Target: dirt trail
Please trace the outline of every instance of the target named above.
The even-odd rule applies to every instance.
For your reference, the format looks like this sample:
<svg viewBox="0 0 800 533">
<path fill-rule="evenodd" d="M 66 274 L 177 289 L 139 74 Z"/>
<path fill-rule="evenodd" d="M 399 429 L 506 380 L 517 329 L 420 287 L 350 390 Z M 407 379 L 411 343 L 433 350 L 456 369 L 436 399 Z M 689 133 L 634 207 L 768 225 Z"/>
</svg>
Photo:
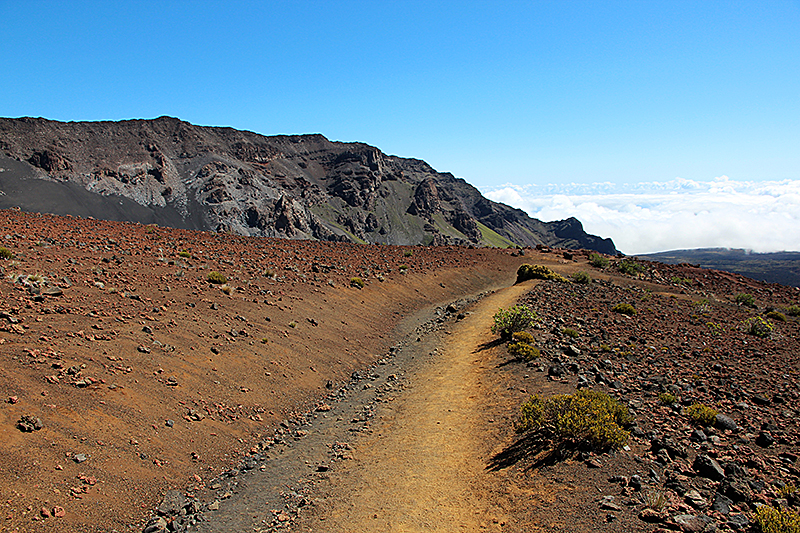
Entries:
<svg viewBox="0 0 800 533">
<path fill-rule="evenodd" d="M 353 461 L 329 478 L 326 499 L 318 502 L 314 511 L 302 517 L 296 527 L 297 531 L 398 531 L 473 531 L 498 528 L 505 520 L 500 509 L 492 504 L 482 486 L 487 460 L 496 443 L 490 438 L 493 421 L 483 401 L 487 367 L 481 347 L 494 339 L 489 330 L 497 308 L 512 306 L 522 294 L 532 286 L 530 282 L 500 290 L 477 303 L 464 320 L 457 322 L 443 335 L 432 335 L 430 339 L 420 339 L 420 350 L 431 350 L 432 357 L 410 372 L 408 388 L 394 402 L 381 407 L 372 426 L 372 432 L 356 443 Z"/>
</svg>

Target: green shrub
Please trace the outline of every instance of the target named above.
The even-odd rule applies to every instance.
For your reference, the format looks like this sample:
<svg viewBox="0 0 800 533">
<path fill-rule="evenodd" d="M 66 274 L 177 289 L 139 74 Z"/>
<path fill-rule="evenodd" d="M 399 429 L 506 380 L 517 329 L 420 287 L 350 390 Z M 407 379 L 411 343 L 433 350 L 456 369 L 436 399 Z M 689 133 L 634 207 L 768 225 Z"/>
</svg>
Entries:
<svg viewBox="0 0 800 533">
<path fill-rule="evenodd" d="M 491 329 L 492 333 L 499 334 L 502 339 L 506 340 L 511 339 L 513 334 L 527 329 L 533 324 L 537 317 L 535 312 L 526 305 L 521 304 L 512 307 L 507 310 L 499 309 L 493 317 L 494 322 Z"/>
<path fill-rule="evenodd" d="M 583 284 L 589 284 L 593 281 L 590 275 L 586 272 L 582 271 L 579 271 L 572 274 L 571 278 L 574 283 Z"/>
<path fill-rule="evenodd" d="M 759 316 L 755 316 L 745 320 L 742 323 L 741 328 L 745 333 L 756 336 L 760 338 L 768 338 L 772 333 L 774 326 L 767 320 Z"/>
<path fill-rule="evenodd" d="M 553 281 L 567 282 L 567 279 L 551 270 L 550 268 L 542 265 L 538 265 L 522 264 L 518 269 L 516 283 L 520 283 L 532 279 L 555 280 Z"/>
<path fill-rule="evenodd" d="M 611 352 L 611 350 L 612 350 L 610 346 L 604 343 L 601 343 L 600 348 L 601 351 L 605 353 Z"/>
<path fill-rule="evenodd" d="M 623 447 L 630 434 L 622 428 L 632 422 L 632 417 L 625 406 L 605 393 L 589 389 L 585 389 L 571 395 L 565 394 L 544 399 L 538 395 L 534 395 L 522 405 L 520 420 L 517 426 L 518 431 L 540 431 L 543 437 L 552 439 L 556 446 L 587 447 L 603 450 Z"/>
<path fill-rule="evenodd" d="M 405 250 L 403 254 L 404 257 L 409 257 L 413 256 L 413 252 L 410 250 Z"/>
<path fill-rule="evenodd" d="M 215 271 L 210 271 L 207 276 L 207 281 L 213 284 L 219 284 L 221 285 L 227 283 L 227 278 L 222 273 Z"/>
<path fill-rule="evenodd" d="M 185 250 L 182 251 L 177 254 L 181 257 L 186 258 L 192 258 L 191 253 Z"/>
<path fill-rule="evenodd" d="M 404 264 L 400 264 L 398 268 L 401 273 L 405 273 L 408 269 L 408 266 Z"/>
<path fill-rule="evenodd" d="M 512 334 L 511 339 L 514 342 L 522 342 L 530 344 L 533 344 L 534 338 L 532 334 L 527 331 L 519 331 Z"/>
<path fill-rule="evenodd" d="M 745 293 L 739 293 L 735 295 L 734 300 L 739 306 L 743 306 L 751 308 L 756 308 L 756 304 L 753 295 Z"/>
<path fill-rule="evenodd" d="M 706 323 L 707 327 L 710 329 L 712 337 L 713 336 L 718 336 L 725 332 L 725 331 L 724 327 L 717 323 L 715 323 L 710 321 Z"/>
<path fill-rule="evenodd" d="M 566 327 L 562 329 L 562 334 L 569 337 L 573 338 L 577 338 L 579 336 L 579 332 L 574 329 Z"/>
<path fill-rule="evenodd" d="M 612 309 L 612 311 L 617 313 L 624 314 L 629 316 L 633 316 L 637 314 L 637 310 L 631 305 L 626 303 L 621 303 L 616 305 Z"/>
<path fill-rule="evenodd" d="M 773 311 L 766 312 L 765 316 L 766 318 L 781 322 L 785 322 L 786 320 L 786 316 L 782 313 L 778 311 Z"/>
<path fill-rule="evenodd" d="M 686 409 L 686 415 L 694 422 L 706 426 L 710 426 L 714 424 L 718 411 L 715 410 L 701 403 L 694 403 Z"/>
<path fill-rule="evenodd" d="M 512 355 L 523 358 L 527 361 L 531 361 L 540 357 L 540 351 L 528 343 L 519 341 L 521 342 L 511 342 L 508 346 L 508 352 Z"/>
<path fill-rule="evenodd" d="M 795 317 L 800 316 L 800 305 L 792 305 L 787 308 L 786 309 L 786 313 L 787 315 Z"/>
<path fill-rule="evenodd" d="M 358 277 L 352 277 L 350 281 L 351 286 L 359 289 L 363 289 L 365 285 L 365 283 L 362 278 Z"/>
<path fill-rule="evenodd" d="M 6 259 L 4 260 L 12 259 L 14 256 L 12 252 L 8 248 L 1 246 L 0 247 L 0 259 Z"/>
<path fill-rule="evenodd" d="M 589 263 L 594 267 L 600 269 L 605 269 L 610 263 L 609 259 L 602 255 L 598 253 L 592 253 L 589 257 Z"/>
<path fill-rule="evenodd" d="M 660 394 L 659 393 L 658 398 L 661 403 L 665 405 L 672 405 L 677 401 L 677 397 L 673 394 L 664 392 Z"/>
<path fill-rule="evenodd" d="M 800 533 L 800 514 L 791 509 L 785 508 L 779 508 L 763 505 L 757 508 L 755 515 L 755 521 L 762 533 Z"/>
<path fill-rule="evenodd" d="M 635 276 L 644 271 L 644 266 L 638 262 L 635 258 L 625 258 L 617 263 L 617 267 L 620 272 L 627 275 Z"/>
</svg>

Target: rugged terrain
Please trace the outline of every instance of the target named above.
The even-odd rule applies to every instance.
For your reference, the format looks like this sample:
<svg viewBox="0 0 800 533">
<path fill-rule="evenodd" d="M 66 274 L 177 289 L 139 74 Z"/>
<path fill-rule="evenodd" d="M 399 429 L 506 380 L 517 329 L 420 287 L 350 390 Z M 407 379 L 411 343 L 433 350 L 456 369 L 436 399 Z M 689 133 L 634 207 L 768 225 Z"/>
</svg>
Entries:
<svg viewBox="0 0 800 533">
<path fill-rule="evenodd" d="M 800 252 L 791 252 L 757 253 L 741 249 L 706 248 L 689 250 L 675 250 L 638 256 L 644 259 L 671 264 L 688 263 L 706 268 L 730 271 L 754 279 L 796 287 L 800 287 Z"/>
<path fill-rule="evenodd" d="M 132 120 L 116 122 L 59 122 L 36 118 L 0 119 L 0 208 L 19 207 L 28 211 L 150 223 L 180 228 L 230 232 L 241 235 L 391 244 L 468 244 L 498 246 L 534 246 L 538 244 L 578 249 L 587 248 L 614 255 L 613 241 L 586 234 L 576 218 L 547 223 L 528 217 L 523 211 L 485 199 L 474 187 L 448 173 L 439 173 L 423 161 L 387 155 L 367 144 L 332 142 L 320 135 L 266 136 L 230 128 L 196 126 L 167 116 L 151 120 Z"/>
<path fill-rule="evenodd" d="M 758 504 L 797 506 L 798 464 L 798 318 L 770 319 L 772 328 L 765 339 L 748 333 L 745 320 L 798 304 L 798 290 L 713 270 L 638 261 L 635 276 L 622 274 L 613 262 L 603 270 L 590 266 L 587 251 L 364 245 L 239 236 L 1 210 L 2 243 L 15 257 L 2 260 L 0 327 L 0 528 L 10 531 L 142 531 L 146 526 L 207 531 L 474 531 L 565 531 L 742 530 L 750 527 Z M 627 450 L 547 456 L 547 447 L 513 431 L 521 403 L 531 394 L 569 393 L 585 386 L 605 391 L 627 404 L 635 417 Z M 529 362 L 514 358 L 489 330 L 495 310 L 520 300 L 533 307 L 541 319 L 532 331 L 542 357 Z M 549 266 L 566 277 L 583 270 L 595 278 L 591 284 L 534 280 L 513 286 L 516 269 L 522 262 Z M 722 418 L 710 426 L 694 424 L 684 408 L 698 401 L 717 409 Z M 638 310 L 632 317 L 612 311 L 621 302 Z M 208 282 L 212 270 L 227 276 L 226 285 Z M 748 307 L 735 301 L 742 292 L 754 296 Z M 672 405 L 658 398 L 667 391 L 676 397 Z"/>
</svg>

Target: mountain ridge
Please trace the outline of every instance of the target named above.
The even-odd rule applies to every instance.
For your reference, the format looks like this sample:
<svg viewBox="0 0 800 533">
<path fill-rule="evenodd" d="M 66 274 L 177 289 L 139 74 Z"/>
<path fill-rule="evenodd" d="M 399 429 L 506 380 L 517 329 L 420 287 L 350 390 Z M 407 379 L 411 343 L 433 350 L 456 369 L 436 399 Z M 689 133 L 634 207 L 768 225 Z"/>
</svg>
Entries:
<svg viewBox="0 0 800 533">
<path fill-rule="evenodd" d="M 544 223 L 517 209 L 486 199 L 475 187 L 449 173 L 438 172 L 423 160 L 389 155 L 366 143 L 330 141 L 321 134 L 267 136 L 229 127 L 196 126 L 176 118 L 163 116 L 155 119 L 91 122 L 61 122 L 40 118 L 0 118 L 0 187 L 0 207 L 19 206 L 25 210 L 162 224 L 187 229 L 223 231 L 244 235 L 393 244 L 444 244 L 583 248 L 615 255 L 614 241 L 586 234 L 577 218 Z M 28 192 L 35 178 L 38 192 Z M 58 200 L 70 197 L 71 206 Z"/>
</svg>

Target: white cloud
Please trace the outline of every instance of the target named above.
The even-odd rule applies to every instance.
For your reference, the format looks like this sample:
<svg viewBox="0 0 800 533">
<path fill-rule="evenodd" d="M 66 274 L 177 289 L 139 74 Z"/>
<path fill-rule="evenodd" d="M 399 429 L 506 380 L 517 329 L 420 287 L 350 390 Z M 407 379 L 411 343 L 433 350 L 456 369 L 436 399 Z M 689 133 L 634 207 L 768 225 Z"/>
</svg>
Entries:
<svg viewBox="0 0 800 533">
<path fill-rule="evenodd" d="M 627 254 L 645 253 L 677 249 L 716 247 L 743 248 L 759 252 L 800 250 L 800 179 L 766 182 L 739 182 L 723 176 L 706 182 L 700 182 L 678 178 L 670 181 L 619 185 L 608 183 L 521 186 L 510 184 L 482 189 L 482 193 L 489 198 L 525 210 L 533 217 L 546 221 L 575 217 L 582 222 L 586 231 L 604 237 L 612 237 L 617 248 Z"/>
</svg>

